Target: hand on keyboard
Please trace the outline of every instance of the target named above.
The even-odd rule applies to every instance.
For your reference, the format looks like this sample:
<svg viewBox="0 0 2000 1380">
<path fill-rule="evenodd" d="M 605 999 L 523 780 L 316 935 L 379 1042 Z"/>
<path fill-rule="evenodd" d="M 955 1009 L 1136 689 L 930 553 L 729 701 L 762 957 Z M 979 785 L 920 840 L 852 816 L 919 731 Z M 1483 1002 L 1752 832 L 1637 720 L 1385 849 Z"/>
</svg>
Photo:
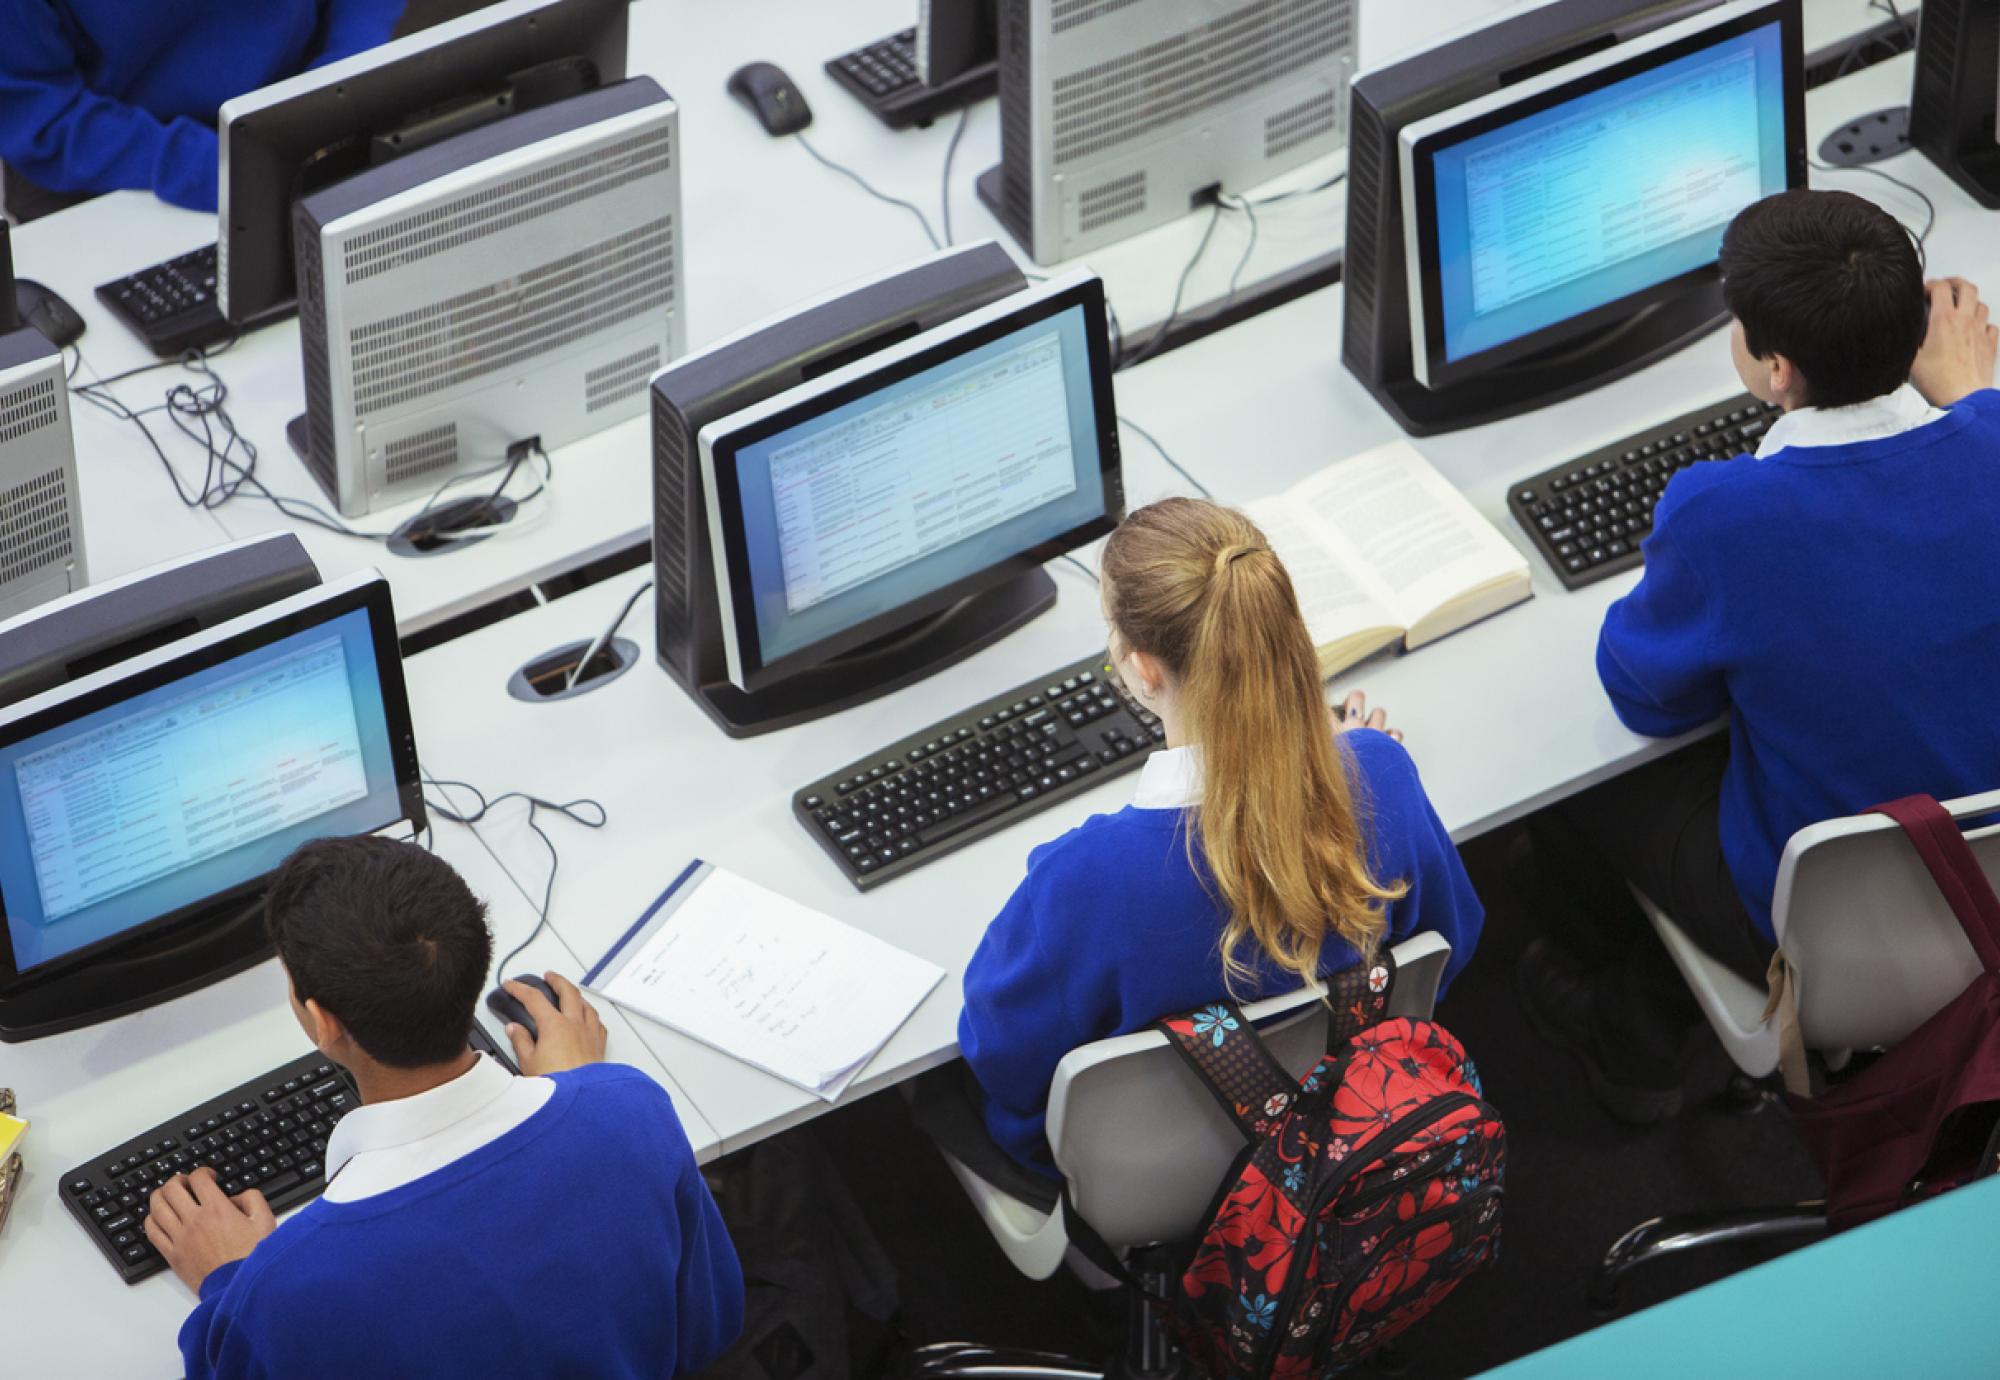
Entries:
<svg viewBox="0 0 2000 1380">
<path fill-rule="evenodd" d="M 537 1036 L 531 1037 L 521 1025 L 509 1023 L 506 1031 L 522 1073 L 529 1076 L 548 1074 L 603 1061 L 608 1037 L 597 1011 L 568 979 L 552 971 L 544 975 L 556 994 L 560 1005 L 552 1005 L 542 993 L 529 985 L 508 980 L 502 986 L 524 1005 L 537 1026 Z"/>
<path fill-rule="evenodd" d="M 276 1228 L 275 1216 L 261 1192 L 252 1187 L 231 1198 L 223 1192 L 214 1170 L 204 1165 L 191 1175 L 176 1175 L 151 1194 L 150 1211 L 144 1225 L 145 1234 L 180 1279 L 197 1294 L 204 1279 L 219 1266 L 248 1257 L 257 1244 Z"/>
</svg>

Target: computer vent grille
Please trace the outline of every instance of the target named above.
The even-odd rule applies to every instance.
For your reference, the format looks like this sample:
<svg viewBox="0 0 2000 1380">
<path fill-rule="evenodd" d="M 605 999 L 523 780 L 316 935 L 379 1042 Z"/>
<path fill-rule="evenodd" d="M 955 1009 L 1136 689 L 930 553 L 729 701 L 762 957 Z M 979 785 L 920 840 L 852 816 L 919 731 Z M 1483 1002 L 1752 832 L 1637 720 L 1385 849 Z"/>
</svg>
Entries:
<svg viewBox="0 0 2000 1380">
<path fill-rule="evenodd" d="M 0 493 L 0 585 L 72 558 L 73 552 L 70 495 L 64 470 L 59 466 Z"/>
<path fill-rule="evenodd" d="M 1141 170 L 1105 183 L 1078 196 L 1078 229 L 1080 233 L 1087 233 L 1144 210 L 1146 203 L 1146 174 Z"/>
<path fill-rule="evenodd" d="M 1051 9 L 1051 22 L 1052 32 L 1059 34 L 1140 2 L 1140 0 L 1054 0 Z"/>
<path fill-rule="evenodd" d="M 595 412 L 624 400 L 641 390 L 660 366 L 660 348 L 653 346 L 600 366 L 588 372 L 585 377 L 586 412 Z"/>
<path fill-rule="evenodd" d="M 655 503 L 654 544 L 658 649 L 683 671 L 693 669 L 691 589 L 688 573 L 691 534 L 688 529 L 690 457 L 686 454 L 684 429 L 677 411 L 655 391 L 652 398 L 655 465 L 654 487 Z"/>
<path fill-rule="evenodd" d="M 386 483 L 390 486 L 456 465 L 459 455 L 456 423 L 447 423 L 412 435 L 385 443 L 382 450 Z"/>
<path fill-rule="evenodd" d="M 588 336 L 650 312 L 671 313 L 676 300 L 672 217 L 663 217 L 571 254 L 443 301 L 354 329 L 349 340 L 356 413 L 364 417 L 553 352 Z"/>
<path fill-rule="evenodd" d="M 1265 121 L 1265 157 L 1272 158 L 1335 130 L 1339 121 L 1339 108 L 1336 91 L 1329 88 L 1288 109 L 1272 114 Z"/>
<path fill-rule="evenodd" d="M 662 126 L 400 219 L 349 240 L 344 247 L 344 281 L 351 284 L 484 238 L 670 168 L 670 130 Z"/>
<path fill-rule="evenodd" d="M 0 395 L 0 444 L 7 443 L 59 422 L 55 379 L 45 377 Z"/>
<path fill-rule="evenodd" d="M 1916 75 L 1910 101 L 1910 135 L 1915 146 L 1935 152 L 1949 151 L 1955 138 L 1953 114 L 1954 85 L 1952 78 L 1957 59 L 1958 36 L 1965 32 L 1961 14 L 1962 0 L 1935 0 L 1924 9 L 1916 50 Z"/>
<path fill-rule="evenodd" d="M 338 495 L 337 464 L 332 428 L 332 398 L 326 321 L 321 241 L 318 229 L 301 208 L 295 217 L 293 237 L 297 270 L 302 364 L 306 405 L 306 434 L 305 461 L 327 494 Z"/>
<path fill-rule="evenodd" d="M 1349 341 L 1356 342 L 1372 357 L 1379 261 L 1378 221 L 1383 214 L 1382 198 L 1388 193 L 1383 179 L 1384 129 L 1379 113 L 1366 100 L 1352 101 L 1353 125 L 1348 135 L 1349 189 L 1346 243 L 1342 270 L 1344 302 L 1344 334 Z"/>
<path fill-rule="evenodd" d="M 1261 0 L 1201 27 L 1190 29 L 1056 79 L 1052 88 L 1054 161 L 1060 168 L 1148 135 L 1172 123 L 1213 108 L 1285 76 L 1323 63 L 1331 76 L 1337 58 L 1354 50 L 1353 0 Z"/>
<path fill-rule="evenodd" d="M 1025 243 L 1033 242 L 1033 138 L 1032 115 L 1035 100 L 1030 39 L 1030 7 L 1026 2 L 1001 5 L 999 51 L 1001 142 L 1001 189 L 1002 217 L 1011 232 Z"/>
</svg>

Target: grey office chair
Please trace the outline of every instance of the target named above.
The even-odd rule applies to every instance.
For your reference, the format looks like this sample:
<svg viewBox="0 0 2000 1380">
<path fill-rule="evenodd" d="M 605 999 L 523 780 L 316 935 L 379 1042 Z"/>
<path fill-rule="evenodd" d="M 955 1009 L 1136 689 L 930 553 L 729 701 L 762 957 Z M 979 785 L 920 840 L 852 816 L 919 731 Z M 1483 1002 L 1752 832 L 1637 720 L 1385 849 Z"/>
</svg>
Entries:
<svg viewBox="0 0 2000 1380">
<path fill-rule="evenodd" d="M 1796 972 L 1800 1025 L 1805 1044 L 1837 1070 L 1853 1050 L 1885 1048 L 1899 1042 L 1973 982 L 1982 968 L 1961 927 L 1901 828 L 1886 816 L 1870 814 L 1835 819 L 1803 828 L 1787 842 L 1772 901 L 1775 932 Z M 1600 1314 L 1615 1311 L 1622 1281 L 1631 1270 L 1649 1260 L 1710 1244 L 1815 1236 L 1826 1232 L 1823 1201 L 1771 1208 L 1653 1218 L 1629 1230 L 1608 1250 L 1590 1285 L 1590 1303 Z M 1651 899 L 1634 891 L 1639 903 L 1668 949 L 1717 1035 L 1743 1076 L 1764 1079 L 1778 1064 L 1777 1022 L 1763 1019 L 1766 994 L 1702 952 Z M 1988 877 L 2000 879 L 2000 824 L 1971 831 L 1966 838 Z M 2000 790 L 1944 803 L 1955 820 L 2000 812 Z"/>
<path fill-rule="evenodd" d="M 1063 1058 L 1051 1083 L 1046 1135 L 1075 1209 L 1148 1289 L 1165 1294 L 1170 1283 L 1165 1245 L 1195 1234 L 1230 1165 L 1243 1148 L 1242 1135 L 1162 1034 L 1150 1029 L 1091 1043 Z M 1164 1380 L 1184 1373 L 1157 1315 L 1137 1290 L 1128 1290 L 1126 1347 L 1110 1365 L 1063 1356 L 955 1342 L 920 1348 L 910 1359 L 908 1375 L 922 1377 L 978 1377 L 982 1380 Z M 1025 1276 L 1048 1279 L 1067 1260 L 1085 1279 L 1106 1283 L 1104 1273 L 1082 1258 L 1065 1234 L 1062 1210 L 1039 1210 L 984 1179 L 945 1150 L 947 1163 L 1005 1254 Z M 1250 1004 L 1244 1010 L 1285 1068 L 1301 1077 L 1325 1050 L 1321 985 Z M 1451 949 L 1441 936 L 1424 932 L 1393 947 L 1398 969 L 1389 1015 L 1428 1019 Z"/>
</svg>

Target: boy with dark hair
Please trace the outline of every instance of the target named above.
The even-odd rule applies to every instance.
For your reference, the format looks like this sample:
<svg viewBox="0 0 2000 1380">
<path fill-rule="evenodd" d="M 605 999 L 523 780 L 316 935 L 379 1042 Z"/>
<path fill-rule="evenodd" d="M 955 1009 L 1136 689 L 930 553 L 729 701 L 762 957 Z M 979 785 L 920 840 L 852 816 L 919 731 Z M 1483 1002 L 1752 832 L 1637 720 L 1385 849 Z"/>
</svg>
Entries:
<svg viewBox="0 0 2000 1380">
<path fill-rule="evenodd" d="M 1919 250 L 1899 222 L 1847 192 L 1793 190 L 1748 206 L 1727 229 L 1719 256 L 1735 366 L 1750 393 L 1785 410 L 1748 454 L 1680 472 L 1659 499 L 1641 582 L 1606 613 L 1596 663 L 1617 715 L 1632 731 L 1661 738 L 1690 732 L 1728 715 L 1729 731 L 1569 800 L 1533 821 L 1539 899 L 1561 934 L 1532 944 L 1520 968 L 1523 1001 L 1541 1033 L 1577 1055 L 1601 1104 L 1628 1123 L 1654 1122 L 1678 1111 L 1688 1035 L 1702 1018 L 1668 953 L 1628 894 L 1629 879 L 1708 953 L 1761 987 L 1774 944 L 1771 905 L 1779 858 L 1798 828 L 1918 791 L 1944 798 L 2000 786 L 2000 720 L 1989 701 L 2000 667 L 2000 400 L 1994 389 L 1996 333 L 1972 283 L 1956 278 L 1925 283 Z"/>
<path fill-rule="evenodd" d="M 294 1012 L 317 1049 L 352 1073 L 362 1102 L 337 1124 L 326 1148 L 327 1191 L 280 1227 L 255 1188 L 229 1198 L 206 1167 L 156 1190 L 145 1231 L 171 1267 L 201 1298 L 179 1335 L 188 1377 L 582 1375 L 655 1379 L 694 1371 L 722 1352 L 742 1325 L 743 1285 L 734 1251 L 666 1093 L 637 1070 L 601 1063 L 606 1035 L 595 1011 L 562 976 L 547 974 L 560 1005 L 523 985 L 507 984 L 535 1018 L 539 1039 L 508 1027 L 524 1076 L 516 1078 L 466 1045 L 493 952 L 483 907 L 448 864 L 415 845 L 365 837 L 310 841 L 283 863 L 266 897 L 267 922 L 288 979 Z"/>
</svg>

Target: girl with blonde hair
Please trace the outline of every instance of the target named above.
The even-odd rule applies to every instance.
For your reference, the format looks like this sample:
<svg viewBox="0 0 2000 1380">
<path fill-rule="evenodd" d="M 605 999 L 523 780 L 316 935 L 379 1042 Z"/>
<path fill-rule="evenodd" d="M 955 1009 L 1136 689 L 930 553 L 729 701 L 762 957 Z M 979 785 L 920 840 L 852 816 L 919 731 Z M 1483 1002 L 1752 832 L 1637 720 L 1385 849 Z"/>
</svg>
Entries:
<svg viewBox="0 0 2000 1380">
<path fill-rule="evenodd" d="M 1107 540 L 1100 569 L 1111 656 L 1127 688 L 1162 719 L 1167 742 L 1143 767 L 1131 806 L 1092 819 L 1029 855 L 1027 875 L 991 925 L 966 974 L 960 1045 L 982 1093 L 987 1131 L 1016 1161 L 1053 1176 L 1042 1126 L 1049 1084 L 1058 1061 L 1072 1048 L 1229 995 L 1244 1001 L 1289 990 L 1421 929 L 1439 932 L 1453 947 L 1447 983 L 1472 953 L 1484 914 L 1460 862 L 1385 714 L 1352 695 L 1338 731 L 1289 576 L 1257 527 L 1238 511 L 1179 497 L 1135 510 Z"/>
</svg>

